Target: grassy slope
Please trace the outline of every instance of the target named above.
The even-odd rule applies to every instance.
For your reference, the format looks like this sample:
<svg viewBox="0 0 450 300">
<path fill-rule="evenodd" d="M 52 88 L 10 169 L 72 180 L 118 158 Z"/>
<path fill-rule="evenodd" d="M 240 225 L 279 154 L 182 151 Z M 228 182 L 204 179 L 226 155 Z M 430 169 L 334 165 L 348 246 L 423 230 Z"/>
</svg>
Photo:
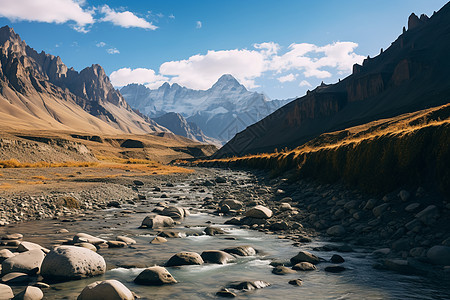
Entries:
<svg viewBox="0 0 450 300">
<path fill-rule="evenodd" d="M 226 165 L 270 169 L 275 176 L 287 171 L 294 171 L 295 175 L 301 178 L 313 178 L 327 183 L 342 182 L 372 193 L 385 193 L 405 185 L 433 187 L 438 187 L 446 197 L 450 198 L 450 104 L 442 106 L 383 120 L 378 121 L 336 132 L 324 134 L 294 150 L 197 162 L 206 165 Z"/>
</svg>

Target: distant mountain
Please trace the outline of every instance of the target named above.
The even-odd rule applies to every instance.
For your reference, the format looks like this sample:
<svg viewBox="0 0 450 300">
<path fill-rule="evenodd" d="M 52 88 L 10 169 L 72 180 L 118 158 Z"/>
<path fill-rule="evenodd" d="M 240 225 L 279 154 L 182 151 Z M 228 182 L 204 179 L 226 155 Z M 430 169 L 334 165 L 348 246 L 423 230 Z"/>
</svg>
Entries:
<svg viewBox="0 0 450 300">
<path fill-rule="evenodd" d="M 7 25 L 0 29 L 0 116 L 2 129 L 15 129 L 75 130 L 89 132 L 115 134 L 120 133 L 140 133 L 163 132 L 168 131 L 150 119 L 146 119 L 138 114 L 129 106 L 120 93 L 113 87 L 101 66 L 93 65 L 78 72 L 62 63 L 60 58 L 43 52 L 39 53 L 30 47 Z"/>
<path fill-rule="evenodd" d="M 192 140 L 197 141 L 203 143 L 215 145 L 221 147 L 221 142 L 212 138 L 207 137 L 202 131 L 196 124 L 191 122 L 187 122 L 185 118 L 179 113 L 170 112 L 163 115 L 159 117 L 152 119 L 159 124 L 165 127 L 174 133 L 178 135 L 186 137 Z"/>
<path fill-rule="evenodd" d="M 288 102 L 287 100 L 271 100 L 263 94 L 249 91 L 231 75 L 223 75 L 209 90 L 195 90 L 186 88 L 176 84 L 165 83 L 157 89 L 153 90 L 137 84 L 131 84 L 122 88 L 121 93 L 130 105 L 134 108 L 153 118 L 168 112 L 176 112 L 186 118 L 188 122 L 197 124 L 206 135 L 224 142 L 228 141 L 237 133 L 266 116 Z"/>
<path fill-rule="evenodd" d="M 284 106 L 262 120 L 239 133 L 216 153 L 216 157 L 240 155 L 262 152 L 272 152 L 276 149 L 295 148 L 325 132 L 336 131 L 373 121 L 448 103 L 450 99 L 450 77 L 448 73 L 450 69 L 450 2 L 430 18 L 425 15 L 417 16 L 413 14 L 409 17 L 408 26 L 390 47 L 375 57 L 365 59 L 362 65 L 355 64 L 351 75 L 335 84 L 329 85 L 322 85 Z"/>
</svg>

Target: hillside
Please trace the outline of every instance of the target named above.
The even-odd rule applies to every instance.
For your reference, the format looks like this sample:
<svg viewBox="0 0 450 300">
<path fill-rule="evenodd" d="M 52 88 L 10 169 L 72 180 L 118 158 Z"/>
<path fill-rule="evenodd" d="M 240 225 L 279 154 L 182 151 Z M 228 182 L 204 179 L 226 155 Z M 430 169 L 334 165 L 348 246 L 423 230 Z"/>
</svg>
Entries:
<svg viewBox="0 0 450 300">
<path fill-rule="evenodd" d="M 322 182 L 331 183 L 341 182 L 353 187 L 357 187 L 367 192 L 382 194 L 390 192 L 402 186 L 421 187 L 439 190 L 446 198 L 450 200 L 450 104 L 401 115 L 393 118 L 379 120 L 339 131 L 323 134 L 296 149 L 265 154 L 249 155 L 241 157 L 224 158 L 206 161 L 199 161 L 200 165 L 215 166 L 225 166 L 261 168 L 271 171 L 273 175 L 289 174 L 297 178 L 317 179 Z"/>
<path fill-rule="evenodd" d="M 365 59 L 362 65 L 354 65 L 352 74 L 338 83 L 329 85 L 323 84 L 312 91 L 282 107 L 267 117 L 238 134 L 217 152 L 217 157 L 269 152 L 286 147 L 292 149 L 324 133 L 343 129 L 373 121 L 448 103 L 450 95 L 450 77 L 446 75 L 450 67 L 448 56 L 450 52 L 450 4 L 447 4 L 430 18 L 424 15 L 418 17 L 413 13 L 409 18 L 407 28 L 390 47 L 375 57 Z"/>
<path fill-rule="evenodd" d="M 114 89 L 101 66 L 93 65 L 79 72 L 63 64 L 60 58 L 43 52 L 39 53 L 30 47 L 7 25 L 0 29 L 0 115 L 2 119 L 1 129 L 11 129 L 76 130 L 85 132 L 116 133 L 143 133 L 168 131 L 150 120 L 145 120 L 131 109 L 119 92 Z"/>
</svg>

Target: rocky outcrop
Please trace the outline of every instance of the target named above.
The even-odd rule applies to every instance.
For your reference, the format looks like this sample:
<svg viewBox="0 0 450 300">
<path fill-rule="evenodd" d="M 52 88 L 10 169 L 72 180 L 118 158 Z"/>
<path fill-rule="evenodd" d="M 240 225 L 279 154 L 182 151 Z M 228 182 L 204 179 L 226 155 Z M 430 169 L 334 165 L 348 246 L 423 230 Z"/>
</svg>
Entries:
<svg viewBox="0 0 450 300">
<path fill-rule="evenodd" d="M 419 18 L 414 14 L 409 18 L 409 30 L 405 30 L 391 46 L 375 57 L 365 59 L 362 65 L 355 64 L 351 75 L 333 85 L 322 84 L 302 97 L 294 100 L 258 122 L 239 133 L 215 154 L 214 158 L 268 152 L 275 152 L 276 149 L 295 148 L 326 132 L 332 132 L 384 118 L 389 118 L 402 114 L 448 103 L 450 79 L 444 75 L 450 67 L 450 61 L 446 58 L 450 52 L 450 41 L 442 37 L 450 35 L 450 4 L 447 4 L 430 18 L 424 15 Z"/>
</svg>

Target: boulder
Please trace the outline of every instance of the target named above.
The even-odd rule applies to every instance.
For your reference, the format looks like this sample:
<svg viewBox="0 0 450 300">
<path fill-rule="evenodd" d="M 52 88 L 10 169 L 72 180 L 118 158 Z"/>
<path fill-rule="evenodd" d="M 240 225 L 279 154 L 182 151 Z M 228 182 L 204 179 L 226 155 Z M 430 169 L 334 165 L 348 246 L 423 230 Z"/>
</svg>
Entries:
<svg viewBox="0 0 450 300">
<path fill-rule="evenodd" d="M 43 299 L 44 295 L 42 291 L 37 287 L 31 286 L 29 286 L 25 288 L 25 290 L 16 295 L 13 299 L 14 300 L 38 300 Z"/>
<path fill-rule="evenodd" d="M 346 232 L 345 228 L 341 225 L 336 225 L 327 229 L 327 234 L 331 236 L 341 236 L 345 235 Z"/>
<path fill-rule="evenodd" d="M 227 182 L 227 178 L 222 176 L 219 176 L 215 178 L 215 182 L 218 183 L 225 183 Z"/>
<path fill-rule="evenodd" d="M 49 250 L 44 248 L 41 246 L 35 243 L 23 241 L 23 242 L 20 243 L 17 249 L 18 252 L 24 252 L 32 250 L 41 250 L 45 252 L 49 252 Z"/>
<path fill-rule="evenodd" d="M 204 231 L 207 235 L 212 236 L 213 236 L 217 234 L 225 234 L 226 232 L 220 228 L 213 227 L 207 226 L 209 227 L 206 227 Z"/>
<path fill-rule="evenodd" d="M 13 291 L 12 290 L 9 286 L 4 284 L 0 284 L 0 299 L 10 299 L 14 297 Z"/>
<path fill-rule="evenodd" d="M 177 282 L 174 277 L 170 274 L 166 268 L 157 266 L 147 268 L 140 273 L 134 280 L 135 284 L 154 286 L 158 286 L 166 284 L 173 284 Z"/>
<path fill-rule="evenodd" d="M 267 219 L 271 217 L 272 217 L 273 214 L 271 210 L 268 208 L 261 205 L 258 205 L 249 210 L 245 213 L 245 216 L 253 218 L 262 219 Z"/>
<path fill-rule="evenodd" d="M 192 252 L 179 252 L 171 257 L 166 263 L 165 266 L 169 267 L 173 266 L 192 265 L 202 265 L 204 262 L 202 258 L 198 253 Z"/>
<path fill-rule="evenodd" d="M 134 300 L 135 298 L 132 292 L 124 285 L 120 282 L 116 280 L 107 280 L 103 281 L 97 281 L 86 286 L 76 300 Z"/>
<path fill-rule="evenodd" d="M 1 278 L 1 282 L 11 286 L 12 285 L 25 285 L 29 283 L 32 279 L 28 274 L 17 272 L 13 272 L 5 275 Z"/>
<path fill-rule="evenodd" d="M 293 270 L 306 271 L 310 271 L 317 270 L 317 268 L 314 264 L 307 262 L 302 262 L 295 264 L 292 268 Z"/>
<path fill-rule="evenodd" d="M 95 245 L 106 243 L 106 240 L 84 233 L 77 233 L 73 238 L 73 243 L 79 243 L 86 242 Z"/>
<path fill-rule="evenodd" d="M 124 242 L 128 245 L 136 244 L 136 241 L 134 239 L 124 236 L 117 236 L 116 239 L 118 241 Z"/>
<path fill-rule="evenodd" d="M 373 208 L 372 212 L 374 216 L 378 218 L 379 217 L 383 214 L 382 213 L 388 209 L 389 205 L 388 203 L 383 203 L 385 204 L 382 204 Z"/>
<path fill-rule="evenodd" d="M 157 236 L 151 240 L 150 243 L 153 244 L 159 244 L 167 242 L 167 239 L 163 237 Z"/>
<path fill-rule="evenodd" d="M 439 265 L 450 266 L 450 247 L 446 246 L 437 245 L 430 248 L 427 252 L 427 258 L 434 264 Z"/>
<path fill-rule="evenodd" d="M 185 213 L 184 209 L 179 207 L 173 206 L 168 206 L 170 207 L 166 207 L 162 210 L 160 214 L 164 216 L 170 217 L 174 219 L 180 219 L 185 217 Z"/>
<path fill-rule="evenodd" d="M 142 222 L 141 227 L 146 228 L 156 228 L 167 227 L 171 227 L 174 225 L 174 221 L 171 217 L 158 215 L 153 214 L 145 217 L 145 218 Z"/>
<path fill-rule="evenodd" d="M 291 258 L 290 261 L 292 265 L 295 265 L 301 262 L 308 262 L 312 264 L 316 264 L 320 262 L 320 259 L 315 255 L 307 251 L 300 251 L 297 255 Z"/>
<path fill-rule="evenodd" d="M 243 208 L 244 206 L 242 202 L 234 199 L 226 199 L 222 201 L 221 201 L 219 205 L 221 207 L 225 205 L 226 205 L 232 210 L 239 210 Z"/>
<path fill-rule="evenodd" d="M 223 251 L 217 250 L 208 250 L 202 252 L 201 256 L 204 262 L 206 263 L 221 264 L 225 264 L 234 259 L 234 257 L 228 253 Z"/>
<path fill-rule="evenodd" d="M 224 249 L 223 250 L 223 251 L 228 253 L 240 256 L 252 256 L 256 255 L 257 251 L 252 247 L 248 245 L 244 245 L 240 246 L 232 247 Z"/>
<path fill-rule="evenodd" d="M 434 205 L 430 205 L 418 213 L 416 214 L 416 218 L 420 220 L 422 222 L 427 225 L 430 225 L 434 223 L 437 219 L 439 215 L 439 213 L 438 208 Z"/>
<path fill-rule="evenodd" d="M 241 281 L 233 282 L 229 283 L 227 287 L 230 288 L 238 290 L 248 290 L 246 291 L 253 290 L 263 288 L 270 286 L 270 283 L 260 280 L 256 280 L 258 281 Z"/>
<path fill-rule="evenodd" d="M 49 252 L 42 263 L 41 270 L 41 275 L 46 279 L 56 281 L 64 281 L 94 276 L 104 274 L 106 270 L 106 263 L 102 256 L 86 248 L 71 246 L 58 246 Z"/>
<path fill-rule="evenodd" d="M 39 273 L 41 266 L 45 256 L 44 252 L 40 250 L 32 250 L 26 252 L 20 253 L 3 261 L 2 264 L 2 269 L 1 271 L 3 275 L 13 272 L 20 272 L 32 275 Z"/>
<path fill-rule="evenodd" d="M 296 271 L 287 267 L 280 265 L 278 266 L 277 266 L 272 269 L 272 273 L 278 275 L 283 275 L 296 273 Z"/>
<path fill-rule="evenodd" d="M 285 221 L 277 221 L 279 222 L 272 223 L 269 228 L 270 230 L 277 231 L 282 230 L 286 230 L 290 227 L 289 226 Z"/>
<path fill-rule="evenodd" d="M 337 254 L 335 254 L 331 257 L 330 261 L 333 263 L 338 264 L 345 262 L 345 261 L 343 257 Z"/>
</svg>

